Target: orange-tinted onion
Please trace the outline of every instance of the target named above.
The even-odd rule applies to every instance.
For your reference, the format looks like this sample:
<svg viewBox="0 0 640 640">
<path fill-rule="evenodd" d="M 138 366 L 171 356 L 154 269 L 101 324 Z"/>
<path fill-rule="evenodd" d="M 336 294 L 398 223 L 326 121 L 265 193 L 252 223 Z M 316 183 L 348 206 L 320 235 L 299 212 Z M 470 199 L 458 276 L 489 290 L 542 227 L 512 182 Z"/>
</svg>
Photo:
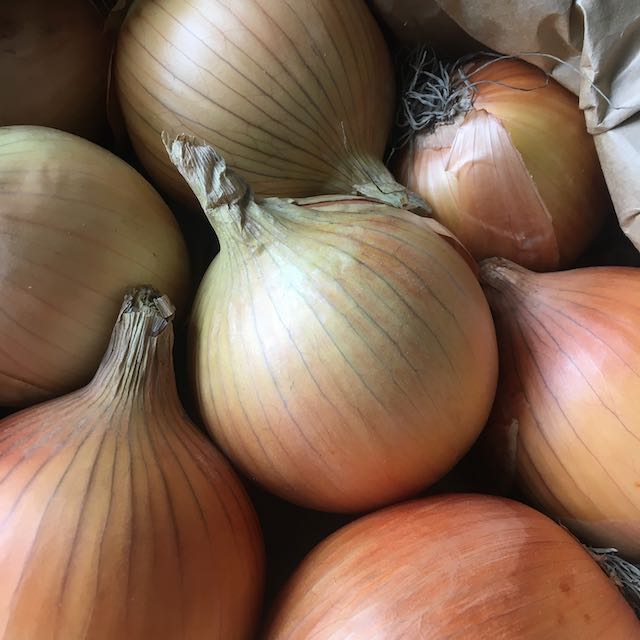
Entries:
<svg viewBox="0 0 640 640">
<path fill-rule="evenodd" d="M 266 635 L 267 640 L 401 640 L 442 639 L 577 640 L 630 640 L 640 637 L 640 623 L 617 589 L 583 547 L 569 533 L 538 512 L 510 500 L 478 495 L 450 495 L 433 497 L 388 508 L 362 518 L 342 528 L 317 546 L 295 571 L 275 607 Z"/>
<path fill-rule="evenodd" d="M 618 267 L 586 268 L 551 274 L 535 274 L 507 261 L 495 259 L 482 263 L 481 272 L 496 323 L 501 361 L 501 375 L 493 413 L 479 446 L 491 469 L 499 469 L 502 481 L 514 480 L 549 515 L 563 522 L 585 541 L 595 546 L 617 548 L 630 559 L 640 558 L 640 269 Z"/>
</svg>

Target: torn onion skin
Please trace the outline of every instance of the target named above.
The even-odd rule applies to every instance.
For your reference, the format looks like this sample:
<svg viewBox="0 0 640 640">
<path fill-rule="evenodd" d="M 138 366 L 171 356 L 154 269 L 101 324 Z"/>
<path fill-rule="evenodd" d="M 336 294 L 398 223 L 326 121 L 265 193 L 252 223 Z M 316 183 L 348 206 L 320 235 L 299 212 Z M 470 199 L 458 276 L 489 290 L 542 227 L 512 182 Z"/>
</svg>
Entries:
<svg viewBox="0 0 640 640">
<path fill-rule="evenodd" d="M 78 391 L 15 414 L 0 423 L 0 638 L 7 640 L 154 638 L 177 640 L 208 638 L 212 640 L 251 639 L 255 631 L 262 595 L 264 563 L 262 541 L 257 518 L 242 485 L 226 460 L 187 418 L 178 398 L 172 364 L 173 335 L 170 318 L 173 309 L 167 298 L 143 286 L 126 296 L 105 357 L 92 382 Z"/>
<path fill-rule="evenodd" d="M 276 198 L 254 201 L 248 187 L 210 146 L 184 136 L 166 141 L 171 157 L 192 187 L 220 239 L 221 249 L 200 285 L 191 317 L 190 342 L 194 388 L 205 426 L 229 457 L 248 475 L 279 496 L 306 507 L 336 512 L 357 512 L 415 494 L 448 472 L 472 445 L 486 421 L 494 395 L 497 376 L 497 353 L 491 316 L 477 278 L 451 238 L 444 239 L 428 219 L 378 203 L 353 198 L 318 201 L 315 208 Z"/>
<path fill-rule="evenodd" d="M 536 271 L 549 271 L 570 266 L 594 239 L 612 207 L 592 137 L 588 132 L 576 97 L 537 67 L 517 59 L 481 60 L 465 66 L 465 74 L 474 88 L 465 94 L 471 106 L 434 129 L 417 132 L 398 157 L 395 173 L 399 181 L 422 196 L 432 207 L 434 217 L 451 230 L 478 260 L 495 256 L 505 257 Z"/>
<path fill-rule="evenodd" d="M 522 504 L 502 498 L 479 495 L 452 494 L 432 497 L 391 507 L 353 521 L 319 544 L 303 561 L 287 583 L 275 605 L 265 635 L 266 640 L 386 640 L 464 638 L 479 640 L 538 640 L 550 638 L 557 640 L 630 640 L 640 637 L 640 624 L 630 606 L 585 549 L 571 534 L 543 515 Z"/>
<path fill-rule="evenodd" d="M 640 269 L 620 267 L 594 267 L 549 274 L 536 274 L 503 259 L 491 259 L 481 263 L 481 278 L 495 318 L 499 347 L 501 374 L 492 415 L 478 445 L 479 458 L 490 469 L 497 470 L 503 490 L 512 487 L 514 482 L 548 515 L 561 521 L 587 543 L 597 547 L 617 548 L 626 559 L 640 561 L 640 326 Z"/>
</svg>

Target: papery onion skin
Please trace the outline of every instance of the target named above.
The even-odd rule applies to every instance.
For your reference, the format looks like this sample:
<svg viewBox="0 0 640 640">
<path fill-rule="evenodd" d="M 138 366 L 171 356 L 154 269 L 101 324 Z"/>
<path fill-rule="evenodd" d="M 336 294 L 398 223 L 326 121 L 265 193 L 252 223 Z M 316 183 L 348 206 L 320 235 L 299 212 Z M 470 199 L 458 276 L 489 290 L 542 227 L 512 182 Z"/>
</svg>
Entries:
<svg viewBox="0 0 640 640">
<path fill-rule="evenodd" d="M 497 469 L 504 487 L 514 481 L 549 515 L 562 522 L 592 546 L 617 548 L 627 559 L 640 560 L 640 438 L 640 269 L 617 267 L 582 268 L 554 274 L 533 274 L 505 260 L 486 260 L 481 267 L 482 280 L 495 317 L 500 353 L 501 375 L 492 415 L 477 448 L 489 469 Z"/>
<path fill-rule="evenodd" d="M 83 139 L 47 127 L 0 127 L 0 291 L 3 301 L 3 313 L 0 319 L 0 405 L 25 406 L 67 392 L 87 383 L 101 359 L 123 295 L 132 282 L 148 282 L 168 293 L 183 316 L 189 285 L 189 257 L 174 216 L 156 192 L 134 169 L 112 154 Z"/>
<path fill-rule="evenodd" d="M 0 126 L 15 125 L 42 125 L 63 130 L 92 139 L 99 138 L 106 128 L 106 112 L 109 63 L 114 39 L 105 29 L 105 22 L 89 0 L 20 0 L 20 2 L 4 1 L 0 14 L 0 84 L 2 96 L 0 100 Z"/>
<path fill-rule="evenodd" d="M 159 638 L 166 640 L 249 640 L 255 630 L 262 594 L 264 557 L 258 521 L 243 487 L 225 459 L 189 421 L 178 399 L 172 367 L 173 331 L 153 305 L 158 295 L 141 288 L 120 316 L 109 349 L 93 381 L 81 390 L 12 415 L 0 422 L 0 637 L 4 640 Z"/>
<path fill-rule="evenodd" d="M 394 99 L 394 76 L 384 38 L 363 0 L 298 0 L 294 3 L 283 0 L 142 0 L 132 8 L 120 33 L 116 56 L 115 76 L 124 116 L 135 151 L 160 188 L 197 209 L 197 202 L 167 158 L 159 134 L 191 133 L 220 149 L 230 165 L 248 180 L 258 195 L 294 197 L 370 190 L 372 181 L 379 184 L 377 195 L 401 202 L 408 197 L 381 163 L 391 122 Z"/>
<path fill-rule="evenodd" d="M 221 250 L 202 280 L 191 315 L 190 348 L 196 394 L 204 423 L 220 446 L 244 472 L 278 495 L 303 506 L 330 511 L 361 511 L 416 493 L 446 473 L 474 442 L 486 420 L 493 398 L 497 375 L 497 353 L 491 317 L 478 281 L 460 253 L 433 230 L 429 220 L 385 205 L 350 199 L 342 206 L 300 207 L 275 197 L 252 203 L 245 186 L 210 147 L 180 138 L 170 143 L 170 154 L 199 197 L 221 241 Z"/>
<path fill-rule="evenodd" d="M 400 182 L 421 195 L 431 204 L 434 216 L 454 233 L 477 259 L 502 256 L 537 271 L 555 270 L 572 264 L 596 236 L 607 214 L 612 208 L 593 140 L 588 132 L 576 97 L 539 69 L 520 60 L 479 61 L 465 70 L 470 81 L 476 86 L 471 96 L 474 104 L 469 111 L 458 116 L 454 122 L 417 134 L 398 158 L 396 174 Z"/>
<path fill-rule="evenodd" d="M 438 496 L 391 507 L 356 520 L 324 540 L 303 561 L 281 593 L 265 635 L 266 640 L 336 640 L 347 637 L 354 640 L 383 640 L 459 638 L 521 640 L 629 639 L 640 637 L 640 623 L 617 589 L 580 544 L 569 533 L 543 515 L 519 503 L 495 497 L 462 494 Z"/>
</svg>

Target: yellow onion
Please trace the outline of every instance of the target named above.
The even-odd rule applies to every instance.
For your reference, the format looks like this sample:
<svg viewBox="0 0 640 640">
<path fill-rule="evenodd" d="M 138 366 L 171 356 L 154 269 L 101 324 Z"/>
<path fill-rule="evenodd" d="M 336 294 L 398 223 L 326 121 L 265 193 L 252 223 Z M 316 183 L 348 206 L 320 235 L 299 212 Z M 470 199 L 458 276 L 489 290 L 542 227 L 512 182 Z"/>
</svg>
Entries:
<svg viewBox="0 0 640 640">
<path fill-rule="evenodd" d="M 90 138 L 98 137 L 106 126 L 106 112 L 108 72 L 113 40 L 105 28 L 104 20 L 89 0 L 20 0 L 20 2 L 3 2 L 0 16 L 0 126 L 33 124 L 57 128 Z"/>
<path fill-rule="evenodd" d="M 266 636 L 266 640 L 357 640 L 454 639 L 493 640 L 497 638 L 519 640 L 629 640 L 640 637 L 640 623 L 620 593 L 587 552 L 566 530 L 527 506 L 502 498 L 462 494 L 433 497 L 388 508 L 350 523 L 318 545 L 297 568 L 276 604 Z"/>
<path fill-rule="evenodd" d="M 0 292 L 3 302 L 0 318 L 0 405 L 24 406 L 77 388 L 89 380 L 103 353 L 124 292 L 134 282 L 148 282 L 167 292 L 181 310 L 185 303 L 188 286 L 188 254 L 174 216 L 153 188 L 131 167 L 106 150 L 73 135 L 44 127 L 0 127 Z"/>
<path fill-rule="evenodd" d="M 490 313 L 476 276 L 455 248 L 434 231 L 429 219 L 386 205 L 351 199 L 341 205 L 335 198 L 313 210 L 276 197 L 255 202 L 247 186 L 210 146 L 181 137 L 167 144 L 172 159 L 195 192 L 219 238 L 222 248 L 201 282 L 191 319 L 192 368 L 200 411 L 211 434 L 235 463 L 269 490 L 293 502 L 323 510 L 357 512 L 416 492 L 445 474 L 473 443 L 487 418 L 494 395 L 497 372 L 496 344 Z"/>
<path fill-rule="evenodd" d="M 120 33 L 116 55 L 115 79 L 126 123 L 135 151 L 158 185 L 174 197 L 197 207 L 197 202 L 166 157 L 159 132 L 192 133 L 220 149 L 234 169 L 251 183 L 257 194 L 297 197 L 356 192 L 380 198 L 398 206 L 421 204 L 396 182 L 381 161 L 390 127 L 394 101 L 394 78 L 385 41 L 363 0 L 295 0 L 141 0 L 133 6 Z"/>
<path fill-rule="evenodd" d="M 536 274 L 505 260 L 493 259 L 482 263 L 481 274 L 496 322 L 501 363 L 501 377 L 494 409 L 480 448 L 488 458 L 490 468 L 499 469 L 503 483 L 513 479 L 549 515 L 560 520 L 584 540 L 595 546 L 616 548 L 629 558 L 640 559 L 640 338 L 640 269 L 617 267 L 595 267 L 550 274 Z"/>
<path fill-rule="evenodd" d="M 153 638 L 225 640 L 251 638 L 258 616 L 263 580 L 263 550 L 258 521 L 244 489 L 226 460 L 189 421 L 178 399 L 172 365 L 173 333 L 169 318 L 173 310 L 167 298 L 144 286 L 127 294 L 106 353 L 93 381 L 78 391 L 10 416 L 0 423 L 0 637 L 4 640 Z"/>
<path fill-rule="evenodd" d="M 588 132 L 576 97 L 533 65 L 515 59 L 483 60 L 461 67 L 437 67 L 428 73 L 428 57 L 422 57 L 421 62 L 425 69 L 414 73 L 404 101 L 405 119 L 417 130 L 397 159 L 398 180 L 423 196 L 433 208 L 433 215 L 453 232 L 477 259 L 501 255 L 537 271 L 552 270 L 570 265 L 595 237 L 611 205 L 592 138 Z"/>
</svg>

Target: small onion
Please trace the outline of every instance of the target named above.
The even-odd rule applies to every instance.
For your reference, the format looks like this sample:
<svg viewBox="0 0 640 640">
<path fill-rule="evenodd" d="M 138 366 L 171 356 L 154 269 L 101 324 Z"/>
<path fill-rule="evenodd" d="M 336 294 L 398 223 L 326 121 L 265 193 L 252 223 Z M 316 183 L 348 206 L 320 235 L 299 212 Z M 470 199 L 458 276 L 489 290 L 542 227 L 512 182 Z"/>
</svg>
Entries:
<svg viewBox="0 0 640 640">
<path fill-rule="evenodd" d="M 134 282 L 148 282 L 167 292 L 181 309 L 185 305 L 188 286 L 188 254 L 175 219 L 158 194 L 136 171 L 111 153 L 76 136 L 51 129 L 25 126 L 0 128 L 0 293 L 4 305 L 0 320 L 0 405 L 23 406 L 75 389 L 89 381 L 106 346 L 124 291 Z"/>
<path fill-rule="evenodd" d="M 161 638 L 167 640 L 239 640 L 253 638 L 262 594 L 264 556 L 258 522 L 248 498 L 231 467 L 188 419 L 178 398 L 172 366 L 173 332 L 168 318 L 173 310 L 168 299 L 146 287 L 127 294 L 104 359 L 91 383 L 78 391 L 13 415 L 0 423 L 0 636 L 3 640 L 83 639 L 100 640 Z"/>
<path fill-rule="evenodd" d="M 511 500 L 479 495 L 451 495 L 433 497 L 388 508 L 355 521 L 327 538 L 306 557 L 286 586 L 274 610 L 265 640 L 403 640 L 407 639 L 540 640 L 629 640 L 640 637 L 640 623 L 617 589 L 583 547 L 569 533 L 538 512 Z"/>
<path fill-rule="evenodd" d="M 48 126 L 91 138 L 97 138 L 106 127 L 106 110 L 109 61 L 113 44 L 112 38 L 105 30 L 104 20 L 89 0 L 22 0 L 15 2 L 3 1 L 0 19 L 0 126 L 26 124 Z"/>
<path fill-rule="evenodd" d="M 363 0 L 156 0 L 141 0 L 133 6 L 121 31 L 116 52 L 115 78 L 128 131 L 138 156 L 159 186 L 176 198 L 198 207 L 194 197 L 166 158 L 159 132 L 192 133 L 220 149 L 233 167 L 262 195 L 302 197 L 323 194 L 356 192 L 376 197 L 395 205 L 421 204 L 394 180 L 381 161 L 390 127 L 394 102 L 394 77 L 385 41 Z"/>
<path fill-rule="evenodd" d="M 444 475 L 474 442 L 487 418 L 494 395 L 497 373 L 497 353 L 491 316 L 477 278 L 454 247 L 434 231 L 430 220 L 387 205 L 359 200 L 318 202 L 316 210 L 272 197 L 256 203 L 244 183 L 210 146 L 180 137 L 167 145 L 172 159 L 192 187 L 220 239 L 221 249 L 202 281 L 191 317 L 191 347 L 196 393 L 204 422 L 221 447 L 248 474 L 274 493 L 307 507 L 335 511 L 359 511 L 412 494 Z"/>
<path fill-rule="evenodd" d="M 534 270 L 552 270 L 569 265 L 584 251 L 596 235 L 611 205 L 592 137 L 588 133 L 576 97 L 539 69 L 520 60 L 509 59 L 478 62 L 459 68 L 437 70 L 443 75 L 439 86 L 430 74 L 423 81 L 419 72 L 411 81 L 404 107 L 405 115 L 415 128 L 427 127 L 414 134 L 397 160 L 399 181 L 423 196 L 433 208 L 433 215 L 456 235 L 477 259 L 501 255 Z M 423 101 L 432 90 L 427 107 Z M 427 57 L 421 62 L 428 68 Z"/>
<path fill-rule="evenodd" d="M 496 322 L 501 357 L 501 377 L 493 413 L 479 448 L 507 483 L 512 479 L 549 515 L 561 521 L 593 546 L 617 548 L 630 559 L 640 560 L 640 269 L 613 267 L 586 268 L 551 274 L 536 274 L 505 260 L 495 259 L 482 263 L 481 274 Z"/>
</svg>

